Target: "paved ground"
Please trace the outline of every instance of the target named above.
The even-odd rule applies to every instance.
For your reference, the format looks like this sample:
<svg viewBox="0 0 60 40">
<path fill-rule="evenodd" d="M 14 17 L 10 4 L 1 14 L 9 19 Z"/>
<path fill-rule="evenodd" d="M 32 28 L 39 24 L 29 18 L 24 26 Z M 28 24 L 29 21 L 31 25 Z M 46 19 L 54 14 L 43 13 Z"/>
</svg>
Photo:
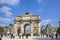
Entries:
<svg viewBox="0 0 60 40">
<path fill-rule="evenodd" d="M 20 39 L 17 37 L 13 39 L 12 39 L 9 37 L 3 37 L 2 40 L 56 40 L 60 40 L 60 39 L 52 38 L 54 39 L 49 38 L 45 38 L 35 37 L 30 37 L 27 39 L 26 38 L 25 36 L 24 39 Z"/>
<path fill-rule="evenodd" d="M 27 40 L 32 40 L 32 37 L 30 37 L 27 39 L 26 38 L 25 36 L 23 39 L 21 39 L 23 38 L 19 39 L 19 37 L 14 37 L 16 38 L 12 39 L 9 37 L 3 37 L 2 40 Z"/>
<path fill-rule="evenodd" d="M 34 40 L 60 40 L 60 39 L 52 38 L 54 39 L 48 38 L 34 38 Z"/>
</svg>

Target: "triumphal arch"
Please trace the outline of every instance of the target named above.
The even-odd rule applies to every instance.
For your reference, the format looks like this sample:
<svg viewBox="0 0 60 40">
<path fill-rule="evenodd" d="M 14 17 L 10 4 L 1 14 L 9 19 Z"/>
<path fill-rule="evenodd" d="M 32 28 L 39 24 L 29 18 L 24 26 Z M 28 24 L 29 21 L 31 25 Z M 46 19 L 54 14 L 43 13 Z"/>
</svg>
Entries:
<svg viewBox="0 0 60 40">
<path fill-rule="evenodd" d="M 25 34 L 26 33 L 25 28 L 27 25 L 30 25 L 30 31 L 29 32 L 31 36 L 36 35 L 40 35 L 40 16 L 36 15 L 32 15 L 31 13 L 26 13 L 22 16 L 16 16 L 14 22 L 15 23 L 14 26 L 14 33 L 17 35 L 20 33 L 24 34 L 23 33 Z"/>
</svg>

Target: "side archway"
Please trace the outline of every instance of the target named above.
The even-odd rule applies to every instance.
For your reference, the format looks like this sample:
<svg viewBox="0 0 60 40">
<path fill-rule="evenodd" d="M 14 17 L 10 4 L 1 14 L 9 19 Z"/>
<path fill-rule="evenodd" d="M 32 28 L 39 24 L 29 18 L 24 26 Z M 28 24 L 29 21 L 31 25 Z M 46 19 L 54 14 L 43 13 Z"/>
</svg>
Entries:
<svg viewBox="0 0 60 40">
<path fill-rule="evenodd" d="M 33 31 L 33 36 L 38 36 L 38 31 L 39 30 L 35 29 Z"/>
<path fill-rule="evenodd" d="M 21 29 L 19 27 L 17 30 L 17 31 L 18 36 L 21 32 Z"/>
</svg>

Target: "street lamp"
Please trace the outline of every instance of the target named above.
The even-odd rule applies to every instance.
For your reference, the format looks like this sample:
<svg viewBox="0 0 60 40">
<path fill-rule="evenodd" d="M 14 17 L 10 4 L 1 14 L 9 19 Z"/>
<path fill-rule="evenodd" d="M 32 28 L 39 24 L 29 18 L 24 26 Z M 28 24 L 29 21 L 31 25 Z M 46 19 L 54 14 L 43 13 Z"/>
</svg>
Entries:
<svg viewBox="0 0 60 40">
<path fill-rule="evenodd" d="M 60 26 L 60 20 L 59 22 L 59 28 Z"/>
</svg>

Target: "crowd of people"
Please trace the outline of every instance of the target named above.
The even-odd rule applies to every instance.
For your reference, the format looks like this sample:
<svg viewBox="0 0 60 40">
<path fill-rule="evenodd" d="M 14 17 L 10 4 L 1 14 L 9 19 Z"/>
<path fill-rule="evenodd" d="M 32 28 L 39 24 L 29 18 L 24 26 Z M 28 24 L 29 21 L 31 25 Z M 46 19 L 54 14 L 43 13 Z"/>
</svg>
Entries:
<svg viewBox="0 0 60 40">
<path fill-rule="evenodd" d="M 57 40 L 58 37 L 58 34 L 56 32 L 55 36 Z M 52 34 L 51 37 L 53 39 L 54 34 Z"/>
<path fill-rule="evenodd" d="M 21 39 L 25 38 L 23 37 L 25 36 L 27 40 L 29 35 L 27 32 L 27 34 L 23 34 L 21 33 L 19 34 L 18 35 L 19 39 L 23 38 Z M 15 34 L 12 33 L 11 35 L 11 39 L 14 38 L 15 38 Z"/>
<path fill-rule="evenodd" d="M 48 37 L 46 38 L 50 37 L 52 39 L 55 37 L 57 40 L 59 38 L 59 34 L 55 33 L 57 34 L 55 34 L 51 33 L 53 34 L 48 35 L 50 34 L 42 34 L 41 37 Z"/>
<path fill-rule="evenodd" d="M 24 39 L 24 35 L 25 36 L 27 40 L 29 35 L 28 33 L 24 34 L 23 32 L 23 34 L 21 33 L 19 34 L 18 35 L 19 39 L 22 39 L 20 38 Z M 11 39 L 14 39 L 16 37 L 14 33 L 11 33 L 10 36 Z M 5 35 L 7 34 L 0 33 L 0 40 L 2 40 L 3 35 L 7 36 Z M 59 35 L 57 33 L 56 32 L 55 36 L 57 40 Z M 54 35 L 53 34 L 49 36 L 52 38 L 53 40 Z M 8 36 L 9 36 L 9 35 L 8 34 Z M 46 34 L 46 36 L 47 36 L 47 35 Z"/>
<path fill-rule="evenodd" d="M 4 34 L 0 33 L 0 40 L 2 40 L 3 35 Z"/>
<path fill-rule="evenodd" d="M 14 39 L 16 37 L 14 33 L 9 34 L 11 35 L 7 34 L 8 35 L 1 33 L 0 34 L 0 40 L 2 40 L 3 35 L 4 36 L 8 36 L 12 39 Z M 27 40 L 29 35 L 27 32 L 27 34 L 23 34 L 21 33 L 19 34 L 18 35 L 19 39 L 23 38 L 21 39 L 25 38 L 23 37 L 25 36 Z"/>
</svg>

